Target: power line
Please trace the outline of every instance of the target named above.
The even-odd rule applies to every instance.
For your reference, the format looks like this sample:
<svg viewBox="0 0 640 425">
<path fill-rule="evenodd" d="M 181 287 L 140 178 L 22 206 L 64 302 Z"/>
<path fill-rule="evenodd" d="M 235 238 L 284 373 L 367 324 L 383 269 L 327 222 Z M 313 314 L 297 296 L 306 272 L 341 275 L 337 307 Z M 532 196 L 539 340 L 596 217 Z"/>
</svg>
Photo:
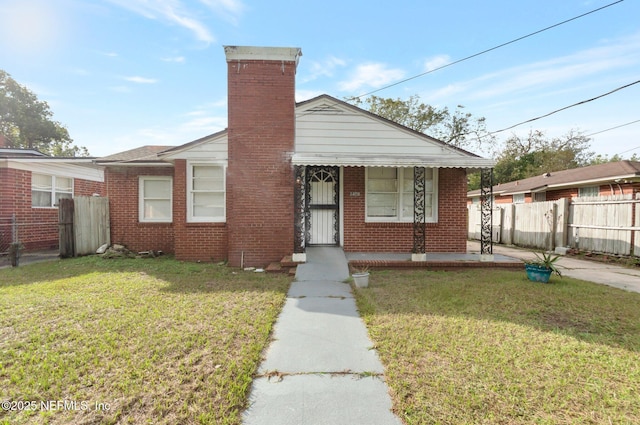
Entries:
<svg viewBox="0 0 640 425">
<path fill-rule="evenodd" d="M 555 24 L 536 31 L 496 46 L 471 55 L 447 64 L 435 68 L 420 74 L 401 80 L 355 97 L 356 98 L 361 98 L 404 83 L 445 68 L 462 62 L 503 47 L 517 42 L 551 29 L 578 19 L 591 14 L 620 3 L 625 0 L 619 0 L 614 2 L 561 22 Z"/>
<path fill-rule="evenodd" d="M 619 125 L 603 130 L 593 133 L 584 136 L 587 137 L 588 137 L 606 132 L 616 129 L 633 124 L 639 122 L 640 122 L 640 119 L 633 121 L 623 124 Z"/>
<path fill-rule="evenodd" d="M 600 95 L 593 98 L 581 101 L 565 107 L 561 108 L 540 116 L 530 119 L 521 122 L 505 128 L 495 131 L 488 133 L 491 135 L 505 131 L 514 128 L 523 124 L 535 121 L 549 116 L 573 107 L 588 103 L 601 98 L 607 96 L 616 92 L 634 85 L 640 83 L 640 79 L 636 81 L 631 83 L 617 88 L 606 93 Z"/>
</svg>

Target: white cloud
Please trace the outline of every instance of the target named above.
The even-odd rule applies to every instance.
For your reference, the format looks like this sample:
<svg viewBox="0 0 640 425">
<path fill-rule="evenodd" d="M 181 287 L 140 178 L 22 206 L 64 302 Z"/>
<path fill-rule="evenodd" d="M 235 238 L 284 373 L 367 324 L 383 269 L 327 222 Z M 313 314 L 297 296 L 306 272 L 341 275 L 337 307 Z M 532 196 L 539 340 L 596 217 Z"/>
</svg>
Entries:
<svg viewBox="0 0 640 425">
<path fill-rule="evenodd" d="M 206 5 L 212 10 L 230 22 L 237 24 L 238 17 L 243 13 L 246 7 L 242 1 L 236 0 L 199 0 Z"/>
<path fill-rule="evenodd" d="M 506 96 L 512 97 L 527 94 L 541 95 L 541 93 L 553 93 L 578 90 L 586 84 L 587 78 L 602 76 L 596 81 L 606 84 L 609 80 L 618 82 L 619 77 L 613 73 L 624 68 L 632 69 L 640 64 L 640 33 L 633 36 L 613 41 L 603 45 L 568 55 L 512 67 L 485 74 L 470 80 L 455 82 L 425 96 L 433 101 L 450 98 L 457 95 L 474 100 L 500 99 Z"/>
<path fill-rule="evenodd" d="M 324 92 L 316 90 L 296 90 L 295 96 L 296 102 L 300 102 L 314 98 L 324 93 Z"/>
<path fill-rule="evenodd" d="M 359 90 L 365 87 L 374 88 L 379 88 L 388 84 L 404 78 L 405 73 L 402 69 L 389 69 L 386 64 L 380 63 L 366 63 L 357 66 L 357 67 L 348 80 L 339 83 L 339 89 L 343 91 L 347 91 L 351 92 Z"/>
<path fill-rule="evenodd" d="M 212 43 L 216 41 L 216 38 L 209 29 L 201 17 L 203 14 L 201 10 L 197 10 L 193 2 L 188 2 L 185 0 L 105 0 L 113 4 L 131 11 L 148 19 L 157 20 L 166 23 L 180 26 L 188 30 L 194 35 L 197 40 L 207 43 Z M 236 23 L 238 18 L 242 13 L 245 7 L 240 0 L 200 0 L 200 3 L 224 19 Z"/>
<path fill-rule="evenodd" d="M 316 61 L 311 61 L 310 72 L 308 75 L 304 76 L 300 79 L 302 83 L 309 82 L 321 77 L 334 77 L 334 71 L 339 67 L 343 67 L 347 65 L 346 61 L 336 57 L 330 56 L 325 60 L 320 62 Z"/>
<path fill-rule="evenodd" d="M 187 59 L 183 56 L 177 56 L 175 57 L 169 57 L 161 58 L 162 61 L 167 62 L 184 63 L 186 60 Z"/>
<path fill-rule="evenodd" d="M 132 90 L 128 87 L 126 86 L 111 86 L 113 87 L 109 87 L 109 90 L 120 93 L 130 93 L 131 91 Z"/>
<path fill-rule="evenodd" d="M 147 78 L 139 76 L 131 76 L 129 77 L 123 77 L 124 80 L 135 83 L 142 84 L 154 84 L 158 82 L 159 80 L 152 78 Z"/>
<path fill-rule="evenodd" d="M 451 58 L 447 55 L 438 55 L 426 59 L 424 63 L 424 68 L 425 72 L 429 72 L 446 65 L 451 62 Z"/>
</svg>

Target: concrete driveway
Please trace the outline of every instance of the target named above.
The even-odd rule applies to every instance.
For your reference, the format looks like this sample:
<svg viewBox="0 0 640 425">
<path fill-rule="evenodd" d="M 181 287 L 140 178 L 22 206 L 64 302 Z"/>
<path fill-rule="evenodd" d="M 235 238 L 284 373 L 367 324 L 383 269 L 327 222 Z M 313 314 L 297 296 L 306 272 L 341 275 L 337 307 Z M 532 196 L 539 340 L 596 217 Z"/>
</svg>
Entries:
<svg viewBox="0 0 640 425">
<path fill-rule="evenodd" d="M 563 257 L 556 263 L 563 275 L 574 278 L 606 285 L 626 290 L 640 293 L 640 270 L 594 261 L 584 260 L 571 257 Z M 493 250 L 494 254 L 500 254 L 524 260 L 528 260 L 535 259 L 535 255 L 529 250 L 519 248 L 500 245 L 494 245 Z M 481 244 L 477 241 L 468 241 L 467 248 L 469 252 L 479 252 Z"/>
</svg>

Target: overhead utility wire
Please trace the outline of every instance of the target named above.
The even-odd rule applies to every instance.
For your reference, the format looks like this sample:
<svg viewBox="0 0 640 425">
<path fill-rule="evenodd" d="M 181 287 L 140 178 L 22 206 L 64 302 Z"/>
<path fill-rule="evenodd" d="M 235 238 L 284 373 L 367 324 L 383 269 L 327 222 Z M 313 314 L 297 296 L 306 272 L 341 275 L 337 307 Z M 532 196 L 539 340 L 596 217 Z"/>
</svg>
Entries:
<svg viewBox="0 0 640 425">
<path fill-rule="evenodd" d="M 633 124 L 639 122 L 640 122 L 640 119 L 633 121 L 623 124 L 619 125 L 599 131 L 586 135 L 584 136 L 587 137 L 588 137 L 606 132 L 616 129 Z"/>
<path fill-rule="evenodd" d="M 517 42 L 548 30 L 570 22 L 620 3 L 625 0 L 619 0 L 609 4 L 577 16 L 555 24 L 531 33 L 493 47 L 474 54 L 438 67 L 417 75 L 393 83 L 355 97 L 356 98 L 365 97 L 383 90 L 396 86 L 442 69 L 462 62 L 503 47 Z"/>
<path fill-rule="evenodd" d="M 565 107 L 561 108 L 540 116 L 530 119 L 521 122 L 505 128 L 495 131 L 488 133 L 491 135 L 505 131 L 514 128 L 523 124 L 535 121 L 549 116 L 567 109 L 584 104 L 588 103 L 601 98 L 607 96 L 616 92 L 634 85 L 640 83 L 640 79 L 636 81 L 628 84 L 617 88 L 608 92 L 590 99 L 584 100 Z"/>
</svg>

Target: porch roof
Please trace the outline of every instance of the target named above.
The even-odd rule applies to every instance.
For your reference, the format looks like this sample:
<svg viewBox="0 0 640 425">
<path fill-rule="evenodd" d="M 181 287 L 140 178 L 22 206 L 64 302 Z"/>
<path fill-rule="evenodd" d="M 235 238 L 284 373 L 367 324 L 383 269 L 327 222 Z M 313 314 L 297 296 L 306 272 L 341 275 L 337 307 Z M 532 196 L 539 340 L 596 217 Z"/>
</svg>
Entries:
<svg viewBox="0 0 640 425">
<path fill-rule="evenodd" d="M 292 158 L 292 164 L 297 165 L 332 166 L 359 167 L 415 167 L 442 168 L 460 168 L 471 169 L 492 168 L 494 165 L 494 161 L 479 157 L 467 157 L 442 155 L 438 156 L 428 155 L 423 156 L 419 155 L 413 155 L 409 156 L 403 155 L 373 155 L 369 154 L 355 155 L 341 155 L 302 153 L 295 153 Z"/>
</svg>

